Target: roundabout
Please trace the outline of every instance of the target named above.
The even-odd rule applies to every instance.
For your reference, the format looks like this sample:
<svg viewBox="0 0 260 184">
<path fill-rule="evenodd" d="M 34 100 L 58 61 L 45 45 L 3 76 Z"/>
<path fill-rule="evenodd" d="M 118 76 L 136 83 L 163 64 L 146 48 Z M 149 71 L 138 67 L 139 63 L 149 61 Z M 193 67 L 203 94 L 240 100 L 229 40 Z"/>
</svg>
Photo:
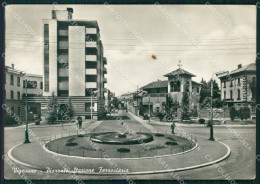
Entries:
<svg viewBox="0 0 260 184">
<path fill-rule="evenodd" d="M 193 140 L 178 136 L 169 134 L 145 133 L 138 132 L 134 134 L 127 134 L 127 133 L 122 136 L 122 134 L 115 132 L 107 132 L 103 133 L 93 133 L 81 135 L 76 135 L 59 138 L 51 141 L 46 144 L 44 148 L 47 151 L 51 153 L 69 156 L 74 156 L 86 158 L 103 158 L 105 154 L 107 158 L 124 158 L 128 159 L 135 158 L 151 158 L 155 156 L 162 156 L 167 155 L 180 154 L 194 149 L 197 147 L 197 143 Z"/>
<path fill-rule="evenodd" d="M 24 166 L 35 169 L 41 172 L 62 174 L 69 173 L 88 175 L 118 175 L 123 173 L 120 171 L 125 171 L 127 175 L 138 175 L 149 174 L 170 173 L 174 172 L 194 169 L 214 164 L 227 158 L 230 154 L 230 150 L 228 146 L 223 143 L 216 141 L 213 142 L 201 137 L 196 137 L 197 141 L 183 151 L 176 152 L 177 148 L 186 141 L 190 142 L 189 140 L 180 136 L 165 134 L 155 134 L 151 134 L 154 138 L 154 140 L 146 144 L 151 144 L 158 143 L 158 138 L 164 141 L 170 137 L 176 141 L 178 145 L 167 145 L 171 147 L 177 146 L 173 153 L 162 151 L 152 152 L 155 154 L 148 155 L 151 150 L 146 151 L 144 155 L 139 157 L 138 152 L 133 152 L 133 148 L 130 146 L 141 146 L 142 144 L 125 145 L 125 147 L 121 145 L 109 145 L 113 147 L 114 155 L 109 155 L 108 152 L 103 152 L 99 150 L 86 152 L 82 155 L 72 154 L 74 152 L 65 155 L 65 150 L 56 152 L 51 146 L 53 146 L 59 142 L 63 142 L 63 148 L 70 147 L 65 144 L 71 139 L 76 143 L 80 143 L 80 140 L 86 138 L 91 139 L 92 134 L 88 134 L 84 136 L 75 135 L 63 137 L 53 140 L 42 146 L 36 143 L 18 145 L 9 150 L 8 157 L 15 162 Z M 116 152 L 118 148 L 126 148 L 130 149 L 130 153 L 121 153 L 121 157 L 117 157 L 119 152 Z M 102 148 L 103 148 L 109 144 L 96 143 Z M 28 152 L 28 154 L 22 154 L 26 150 L 34 150 L 34 152 Z M 39 159 L 36 161 L 31 159 L 37 155 Z M 206 159 L 209 154 L 212 160 Z M 64 169 L 64 162 L 68 168 Z M 90 155 L 86 155 L 91 152 L 95 154 Z"/>
</svg>

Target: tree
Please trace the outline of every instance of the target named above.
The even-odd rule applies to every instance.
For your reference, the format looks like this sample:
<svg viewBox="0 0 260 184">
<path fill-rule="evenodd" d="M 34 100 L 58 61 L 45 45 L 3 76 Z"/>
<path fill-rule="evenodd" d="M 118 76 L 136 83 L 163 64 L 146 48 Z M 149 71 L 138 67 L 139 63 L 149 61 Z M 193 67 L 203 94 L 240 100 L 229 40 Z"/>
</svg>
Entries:
<svg viewBox="0 0 260 184">
<path fill-rule="evenodd" d="M 230 107 L 230 117 L 231 121 L 234 121 L 236 115 L 236 111 L 235 107 Z"/>
<path fill-rule="evenodd" d="M 201 103 L 203 107 L 210 103 L 211 91 L 211 81 L 209 81 L 207 82 L 202 79 L 201 83 L 202 83 L 200 94 L 200 103 Z M 217 82 L 215 81 L 217 80 L 213 80 L 213 102 L 215 98 L 216 99 L 217 99 L 221 97 L 220 92 L 220 90 Z M 215 104 L 218 106 L 219 106 L 219 104 Z"/>
<path fill-rule="evenodd" d="M 179 104 L 176 100 L 175 102 L 171 96 L 167 96 L 166 99 L 166 108 L 165 106 L 166 113 L 166 117 L 167 115 L 166 119 L 170 118 L 168 117 L 173 118 L 173 114 L 174 116 L 175 112 L 176 114 L 179 107 Z"/>
<path fill-rule="evenodd" d="M 72 98 L 68 97 L 68 101 L 66 105 L 66 115 L 69 119 L 71 122 L 71 120 L 74 115 L 74 108 L 72 104 L 71 99 Z"/>
<path fill-rule="evenodd" d="M 114 97 L 111 102 L 114 107 L 114 108 L 118 109 L 120 102 L 118 98 L 116 97 Z"/>
<path fill-rule="evenodd" d="M 57 103 L 57 98 L 54 94 L 53 92 L 52 95 L 48 102 L 47 107 L 47 117 L 48 123 L 52 123 L 52 124 L 56 121 L 58 117 L 58 113 L 57 113 L 59 108 L 58 101 Z"/>
<path fill-rule="evenodd" d="M 189 98 L 187 93 L 183 93 L 182 103 L 181 106 L 182 106 L 181 113 L 181 120 L 190 120 L 189 105 Z"/>
</svg>

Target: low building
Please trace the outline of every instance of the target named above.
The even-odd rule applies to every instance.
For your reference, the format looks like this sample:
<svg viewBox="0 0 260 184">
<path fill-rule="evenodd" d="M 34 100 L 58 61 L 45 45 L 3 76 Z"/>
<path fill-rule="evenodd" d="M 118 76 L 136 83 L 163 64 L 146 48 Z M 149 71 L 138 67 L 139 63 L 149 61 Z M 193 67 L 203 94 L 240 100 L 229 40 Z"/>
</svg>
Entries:
<svg viewBox="0 0 260 184">
<path fill-rule="evenodd" d="M 23 71 L 15 69 L 13 63 L 12 66 L 5 66 L 5 103 L 12 111 L 12 112 L 23 119 L 25 118 L 25 113 L 26 95 L 26 93 L 28 97 L 35 96 L 42 96 L 42 76 L 40 75 L 32 74 L 28 74 Z M 40 107 L 32 103 L 32 104 L 29 105 L 28 109 L 30 113 L 28 114 L 29 120 L 33 119 L 34 114 L 35 115 L 40 115 Z M 27 89 L 26 86 L 26 81 L 27 83 Z"/>
<path fill-rule="evenodd" d="M 234 70 L 223 75 L 219 76 L 219 78 L 221 81 L 221 98 L 222 100 L 227 102 L 228 106 L 229 107 L 233 106 L 237 109 L 241 108 L 240 107 L 245 105 L 250 107 L 251 111 L 251 117 L 255 117 L 256 112 L 255 108 L 256 102 L 256 64 L 252 63 L 247 65 L 243 66 L 241 64 Z"/>
<path fill-rule="evenodd" d="M 163 76 L 168 77 L 168 80 L 160 80 L 152 82 L 140 88 L 141 90 L 147 93 L 128 93 L 121 96 L 127 99 L 129 105 L 128 110 L 131 110 L 132 107 L 134 107 L 134 113 L 137 114 L 140 107 L 143 107 L 150 110 L 151 115 L 155 114 L 160 111 L 165 109 L 167 101 L 167 99 L 171 97 L 172 99 L 180 104 L 182 103 L 183 94 L 188 93 L 190 107 L 199 108 L 199 95 L 201 88 L 201 84 L 191 80 L 195 75 L 191 74 L 180 67 L 178 69 L 171 72 Z"/>
<path fill-rule="evenodd" d="M 14 64 L 11 65 L 13 66 L 5 66 L 5 103 L 8 108 L 12 110 L 12 112 L 16 114 L 18 116 L 22 117 L 22 106 L 23 88 L 23 72 L 14 68 Z"/>
</svg>

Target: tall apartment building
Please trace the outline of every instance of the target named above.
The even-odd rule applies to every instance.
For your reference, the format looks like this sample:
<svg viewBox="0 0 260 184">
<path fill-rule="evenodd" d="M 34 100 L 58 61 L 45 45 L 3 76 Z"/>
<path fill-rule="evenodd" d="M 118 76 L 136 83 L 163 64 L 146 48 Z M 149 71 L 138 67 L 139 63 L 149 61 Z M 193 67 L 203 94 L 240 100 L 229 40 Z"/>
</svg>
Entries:
<svg viewBox="0 0 260 184">
<path fill-rule="evenodd" d="M 43 60 L 44 65 L 43 96 L 50 96 L 53 94 L 58 97 L 58 103 L 63 104 L 64 100 L 70 97 L 73 105 L 76 109 L 75 116 L 82 116 L 87 119 L 91 119 L 91 111 L 93 117 L 97 118 L 104 113 L 104 86 L 107 81 L 105 77 L 107 70 L 105 66 L 107 61 L 103 54 L 103 47 L 102 42 L 100 39 L 99 27 L 97 21 L 72 20 L 73 10 L 72 8 L 67 8 L 67 10 L 52 10 L 52 19 L 45 19 L 42 21 L 44 41 L 44 47 L 43 51 L 44 55 Z"/>
</svg>

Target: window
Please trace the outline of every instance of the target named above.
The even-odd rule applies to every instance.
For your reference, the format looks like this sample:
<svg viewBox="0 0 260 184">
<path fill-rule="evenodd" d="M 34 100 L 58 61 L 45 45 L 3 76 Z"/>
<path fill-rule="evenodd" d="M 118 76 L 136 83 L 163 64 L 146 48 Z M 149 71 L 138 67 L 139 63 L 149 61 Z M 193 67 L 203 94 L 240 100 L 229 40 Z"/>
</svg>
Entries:
<svg viewBox="0 0 260 184">
<path fill-rule="evenodd" d="M 13 75 L 10 75 L 10 85 L 14 85 L 14 79 Z"/>
<path fill-rule="evenodd" d="M 240 89 L 237 90 L 238 94 L 237 100 L 240 100 Z"/>
<path fill-rule="evenodd" d="M 43 82 L 40 82 L 40 89 L 43 89 Z"/>
<path fill-rule="evenodd" d="M 11 91 L 11 99 L 14 99 L 14 93 L 15 92 Z"/>
<path fill-rule="evenodd" d="M 223 84 L 223 88 L 226 88 L 226 81 L 224 81 Z"/>
<path fill-rule="evenodd" d="M 231 89 L 230 94 L 230 99 L 233 99 L 233 91 Z"/>
<path fill-rule="evenodd" d="M 37 88 L 37 81 L 27 81 L 27 88 L 32 88 L 30 89 L 34 88 Z"/>
<path fill-rule="evenodd" d="M 180 92 L 180 81 L 174 81 L 176 82 L 171 82 L 170 85 L 171 90 L 169 91 L 174 92 Z"/>
<path fill-rule="evenodd" d="M 230 87 L 233 87 L 233 80 L 230 80 Z"/>
<path fill-rule="evenodd" d="M 97 75 L 86 75 L 86 82 L 97 82 Z"/>
<path fill-rule="evenodd" d="M 224 99 L 226 99 L 226 91 L 224 91 Z"/>
<path fill-rule="evenodd" d="M 237 81 L 238 86 L 240 86 L 240 78 L 238 78 Z"/>
<path fill-rule="evenodd" d="M 21 115 L 21 108 L 19 106 L 17 110 L 18 115 Z"/>
<path fill-rule="evenodd" d="M 17 95 L 17 99 L 20 100 L 20 92 L 18 90 Z"/>
<path fill-rule="evenodd" d="M 11 107 L 11 115 L 13 115 L 15 113 L 14 108 L 15 107 Z"/>
<path fill-rule="evenodd" d="M 91 112 L 91 103 L 87 102 L 89 103 L 85 103 L 85 112 Z"/>
<path fill-rule="evenodd" d="M 17 86 L 20 86 L 20 77 L 17 77 Z"/>
</svg>

